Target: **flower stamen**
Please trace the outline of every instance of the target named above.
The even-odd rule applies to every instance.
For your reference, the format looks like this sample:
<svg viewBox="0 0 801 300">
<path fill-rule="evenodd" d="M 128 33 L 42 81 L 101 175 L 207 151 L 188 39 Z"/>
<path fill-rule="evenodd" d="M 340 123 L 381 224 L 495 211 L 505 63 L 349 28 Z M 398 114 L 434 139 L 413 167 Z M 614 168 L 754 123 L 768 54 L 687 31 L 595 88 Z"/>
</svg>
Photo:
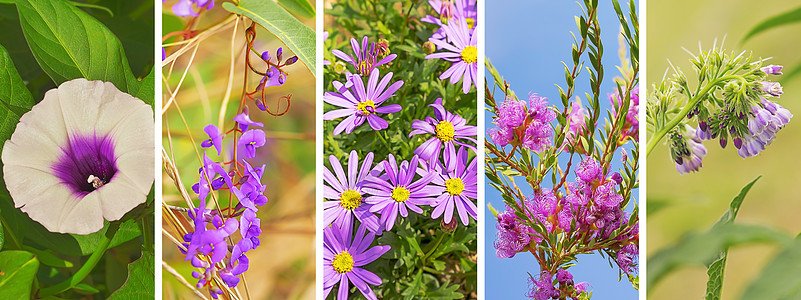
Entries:
<svg viewBox="0 0 801 300">
<path fill-rule="evenodd" d="M 332 262 L 332 266 L 336 272 L 341 273 L 346 273 L 352 271 L 354 263 L 354 260 L 351 254 L 349 254 L 347 250 L 335 255 Z"/>
<path fill-rule="evenodd" d="M 96 189 L 97 189 L 103 186 L 105 183 L 102 179 L 93 175 L 89 175 L 87 182 L 88 183 L 92 184 L 92 186 Z"/>
<path fill-rule="evenodd" d="M 464 62 L 469 64 L 478 62 L 477 61 L 477 49 L 475 46 L 469 45 L 471 46 L 467 46 L 462 50 L 461 55 L 461 57 Z"/>
<path fill-rule="evenodd" d="M 455 130 L 454 125 L 448 121 L 440 121 L 435 127 L 435 133 L 438 139 L 444 142 L 448 142 L 454 140 Z"/>
<path fill-rule="evenodd" d="M 370 114 L 375 112 L 375 104 L 373 100 L 365 100 L 367 101 L 359 102 L 357 105 L 357 110 L 360 111 L 362 115 L 366 116 Z"/>
<path fill-rule="evenodd" d="M 445 181 L 446 191 L 448 193 L 453 196 L 456 196 L 461 194 L 464 190 L 464 184 L 461 178 L 452 178 Z"/>
<path fill-rule="evenodd" d="M 391 196 L 392 199 L 397 202 L 404 202 L 408 200 L 410 195 L 410 191 L 404 187 L 401 186 L 393 188 Z"/>
<path fill-rule="evenodd" d="M 362 201 L 362 195 L 354 190 L 350 189 L 340 194 L 340 206 L 344 208 L 349 210 L 353 210 L 360 206 Z"/>
</svg>

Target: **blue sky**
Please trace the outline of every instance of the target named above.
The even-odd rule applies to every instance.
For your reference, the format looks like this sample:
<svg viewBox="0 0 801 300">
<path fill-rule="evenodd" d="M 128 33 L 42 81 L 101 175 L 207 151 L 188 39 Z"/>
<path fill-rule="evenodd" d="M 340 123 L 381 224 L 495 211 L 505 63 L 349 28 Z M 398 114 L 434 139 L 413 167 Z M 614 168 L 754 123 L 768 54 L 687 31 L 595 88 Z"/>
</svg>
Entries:
<svg viewBox="0 0 801 300">
<path fill-rule="evenodd" d="M 571 65 L 570 51 L 573 41 L 571 30 L 578 35 L 574 16 L 581 14 L 581 7 L 574 1 L 510 0 L 494 0 L 485 4 L 486 14 L 486 55 L 520 98 L 526 98 L 530 91 L 549 98 L 550 103 L 560 105 L 558 90 L 553 84 L 565 85 L 563 61 Z M 528 289 L 528 273 L 535 274 L 539 271 L 536 261 L 530 254 L 522 253 L 511 259 L 498 259 L 493 245 L 496 236 L 495 221 L 488 209 L 484 207 L 488 216 L 485 220 L 486 232 L 485 266 L 486 270 L 486 298 L 491 299 L 521 299 Z M 596 254 L 579 256 L 578 264 L 570 268 L 576 282 L 588 281 L 593 292 L 593 299 L 638 299 L 638 294 L 627 280 L 618 281 L 618 269 L 610 267 L 606 259 Z M 604 0 L 599 3 L 599 17 L 602 28 L 602 37 L 605 51 L 604 55 L 605 75 L 602 91 L 613 91 L 614 85 L 611 78 L 619 74 L 615 66 L 619 64 L 617 32 L 620 26 L 610 1 Z M 486 186 L 486 201 L 500 211 L 505 207 L 499 193 L 490 186 Z M 590 91 L 585 69 L 577 81 L 578 93 L 585 105 L 584 93 Z M 600 101 L 604 110 L 610 108 L 605 94 Z M 487 129 L 492 127 L 491 116 L 487 113 Z M 487 74 L 488 81 L 492 84 L 491 75 Z M 532 189 L 526 188 L 523 192 L 530 193 Z M 619 162 L 619 154 L 612 162 Z M 496 91 L 496 96 L 501 95 L 500 91 Z M 503 100 L 497 96 L 496 101 Z"/>
</svg>

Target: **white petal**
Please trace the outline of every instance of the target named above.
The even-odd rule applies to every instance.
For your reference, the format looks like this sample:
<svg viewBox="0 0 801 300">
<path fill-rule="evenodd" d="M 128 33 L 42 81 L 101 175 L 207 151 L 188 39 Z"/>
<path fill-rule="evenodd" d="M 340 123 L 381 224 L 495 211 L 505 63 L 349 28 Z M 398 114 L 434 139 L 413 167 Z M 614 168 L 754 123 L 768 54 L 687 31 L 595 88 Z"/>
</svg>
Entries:
<svg viewBox="0 0 801 300">
<path fill-rule="evenodd" d="M 115 182 L 117 177 L 124 176 L 127 181 L 140 192 L 145 195 L 149 193 L 151 186 L 154 181 L 154 166 L 153 162 L 154 158 L 153 148 L 148 149 L 142 149 L 135 151 L 131 151 L 123 154 L 117 158 L 116 163 L 118 170 L 111 182 Z"/>
<path fill-rule="evenodd" d="M 154 125 L 153 112 L 150 106 L 140 100 L 122 92 L 117 92 L 110 101 L 104 101 L 100 109 L 99 118 L 95 126 L 95 133 L 99 135 L 103 135 L 107 134 L 113 137 L 115 145 L 115 153 L 119 155 L 132 150 L 139 149 L 148 149 L 151 153 L 151 159 L 148 161 L 152 162 L 154 144 Z"/>
<path fill-rule="evenodd" d="M 119 92 L 111 83 L 105 83 L 101 81 L 88 81 L 84 79 L 76 79 L 61 84 L 57 89 L 59 100 L 65 125 L 70 135 L 78 135 L 89 136 L 95 133 L 94 128 L 99 116 L 99 109 L 103 99 L 113 100 L 114 91 Z"/>
<path fill-rule="evenodd" d="M 15 204 L 16 208 L 34 202 L 39 201 L 45 191 L 57 185 L 69 190 L 69 188 L 59 182 L 58 178 L 47 171 L 39 170 L 29 167 L 5 164 L 3 168 L 4 177 L 7 188 Z"/>
<path fill-rule="evenodd" d="M 103 215 L 99 199 L 99 193 L 93 192 L 80 199 L 67 203 L 59 227 L 56 231 L 65 233 L 86 234 L 96 232 L 103 228 Z"/>
<path fill-rule="evenodd" d="M 143 193 L 138 190 L 126 176 L 122 175 L 118 172 L 111 182 L 94 191 L 92 194 L 98 194 L 98 197 L 104 218 L 110 221 L 119 220 L 126 213 L 141 203 L 145 202 L 147 191 Z"/>
</svg>

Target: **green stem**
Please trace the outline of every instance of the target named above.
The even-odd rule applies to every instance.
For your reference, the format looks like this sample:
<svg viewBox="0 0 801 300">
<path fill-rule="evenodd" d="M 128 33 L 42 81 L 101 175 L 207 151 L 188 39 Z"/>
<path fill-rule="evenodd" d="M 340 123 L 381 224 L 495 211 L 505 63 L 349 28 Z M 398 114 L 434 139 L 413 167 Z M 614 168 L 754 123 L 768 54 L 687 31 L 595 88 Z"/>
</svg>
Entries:
<svg viewBox="0 0 801 300">
<path fill-rule="evenodd" d="M 440 236 L 437 241 L 431 249 L 424 255 L 423 260 L 424 266 L 427 265 L 427 259 L 435 252 L 446 234 L 444 234 L 444 232 L 440 234 Z"/>
<path fill-rule="evenodd" d="M 733 75 L 725 76 L 709 82 L 702 90 L 689 100 L 688 104 L 683 107 L 682 110 L 661 129 L 652 136 L 647 145 L 646 151 L 646 157 L 649 156 L 653 149 L 662 139 L 668 132 L 678 125 L 681 121 L 704 97 L 712 88 L 722 81 L 733 79 L 742 79 L 742 76 Z"/>
<path fill-rule="evenodd" d="M 52 286 L 40 290 L 38 294 L 38 298 L 44 298 L 61 293 L 70 289 L 85 279 L 104 255 L 119 227 L 119 222 L 111 222 L 107 231 L 103 236 L 97 248 L 79 270 L 75 274 L 64 281 Z"/>
</svg>

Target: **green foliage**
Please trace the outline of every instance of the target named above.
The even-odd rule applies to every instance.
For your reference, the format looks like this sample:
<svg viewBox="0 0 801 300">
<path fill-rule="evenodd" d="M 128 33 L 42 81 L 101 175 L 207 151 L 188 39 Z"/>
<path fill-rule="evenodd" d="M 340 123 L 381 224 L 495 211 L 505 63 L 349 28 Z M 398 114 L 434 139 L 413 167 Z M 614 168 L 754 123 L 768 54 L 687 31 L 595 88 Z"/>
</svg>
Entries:
<svg viewBox="0 0 801 300">
<path fill-rule="evenodd" d="M 62 0 L 46 0 L 40 1 L 22 0 L 17 3 L 22 28 L 32 52 L 43 69 L 57 85 L 74 78 L 86 78 L 90 80 L 102 80 L 111 82 L 123 92 L 139 91 L 140 83 L 130 70 L 126 56 L 121 44 L 111 31 L 98 21 L 79 9 Z"/>
<path fill-rule="evenodd" d="M 742 44 L 744 43 L 754 36 L 770 29 L 791 24 L 797 22 L 801 22 L 801 7 L 799 7 L 774 16 L 770 17 L 761 22 L 752 28 L 742 39 L 740 43 Z"/>
<path fill-rule="evenodd" d="M 708 267 L 707 273 L 709 277 L 707 284 L 706 296 L 704 297 L 708 300 L 715 300 L 720 299 L 722 290 L 723 279 L 725 272 L 725 266 L 728 250 L 727 248 L 723 248 L 719 254 Z M 740 193 L 731 201 L 729 210 L 727 210 L 714 226 L 717 227 L 733 223 L 739 211 L 739 209 L 748 192 L 756 181 L 760 179 L 760 177 L 758 177 L 741 189 Z"/>
<path fill-rule="evenodd" d="M 801 295 L 801 237 L 796 237 L 793 243 L 790 244 L 767 264 L 760 275 L 750 284 L 740 299 L 798 299 Z"/>
<path fill-rule="evenodd" d="M 12 250 L 14 251 L 4 251 L 0 252 L 0 280 L 0 288 L 3 292 L 3 297 L 7 299 L 31 299 L 31 287 L 36 273 L 39 267 L 39 262 L 36 257 L 31 252 Z"/>
<path fill-rule="evenodd" d="M 272 1 L 248 0 L 241 0 L 238 5 L 228 2 L 223 3 L 222 7 L 230 12 L 246 16 L 261 25 L 281 40 L 293 52 L 297 55 L 300 61 L 315 75 L 316 69 L 315 34 L 313 30 L 299 21 L 280 6 Z"/>
<path fill-rule="evenodd" d="M 154 101 L 153 51 L 152 29 L 153 25 L 153 3 L 148 1 L 134 1 L 114 0 L 103 3 L 104 7 L 61 0 L 19 0 L 15 6 L 0 4 L 0 42 L 0 97 L 0 144 L 10 138 L 21 116 L 43 97 L 44 92 L 66 81 L 78 78 L 111 82 L 118 88 L 152 105 Z M 0 217 L 3 229 L 1 237 L 8 237 L 0 253 L 0 288 L 4 293 L 4 298 L 29 298 L 33 293 L 41 297 L 53 299 L 92 295 L 103 299 L 115 291 L 103 284 L 106 271 L 96 265 L 108 248 L 115 248 L 115 255 L 123 257 L 126 263 L 132 259 L 129 248 L 120 245 L 140 244 L 144 241 L 141 220 L 153 218 L 153 205 L 151 201 L 132 210 L 119 221 L 107 222 L 100 231 L 86 235 L 52 233 L 15 207 L 3 181 L 0 181 Z M 133 57 L 132 64 L 143 79 L 139 80 L 130 69 L 126 51 Z M 124 39 L 120 40 L 115 34 L 118 29 Z M 154 277 L 152 267 L 149 273 L 142 276 Z M 84 7 L 88 12 L 76 7 Z"/>
<path fill-rule="evenodd" d="M 154 268 L 154 253 L 150 251 L 143 251 L 141 257 L 128 265 L 128 278 L 124 285 L 118 290 L 109 296 L 109 299 L 150 299 L 154 298 L 155 292 L 155 284 L 153 275 L 155 271 Z"/>
<path fill-rule="evenodd" d="M 307 18 L 315 18 L 315 9 L 309 1 L 305 0 L 279 0 L 278 3 L 288 10 L 293 13 Z"/>
</svg>

